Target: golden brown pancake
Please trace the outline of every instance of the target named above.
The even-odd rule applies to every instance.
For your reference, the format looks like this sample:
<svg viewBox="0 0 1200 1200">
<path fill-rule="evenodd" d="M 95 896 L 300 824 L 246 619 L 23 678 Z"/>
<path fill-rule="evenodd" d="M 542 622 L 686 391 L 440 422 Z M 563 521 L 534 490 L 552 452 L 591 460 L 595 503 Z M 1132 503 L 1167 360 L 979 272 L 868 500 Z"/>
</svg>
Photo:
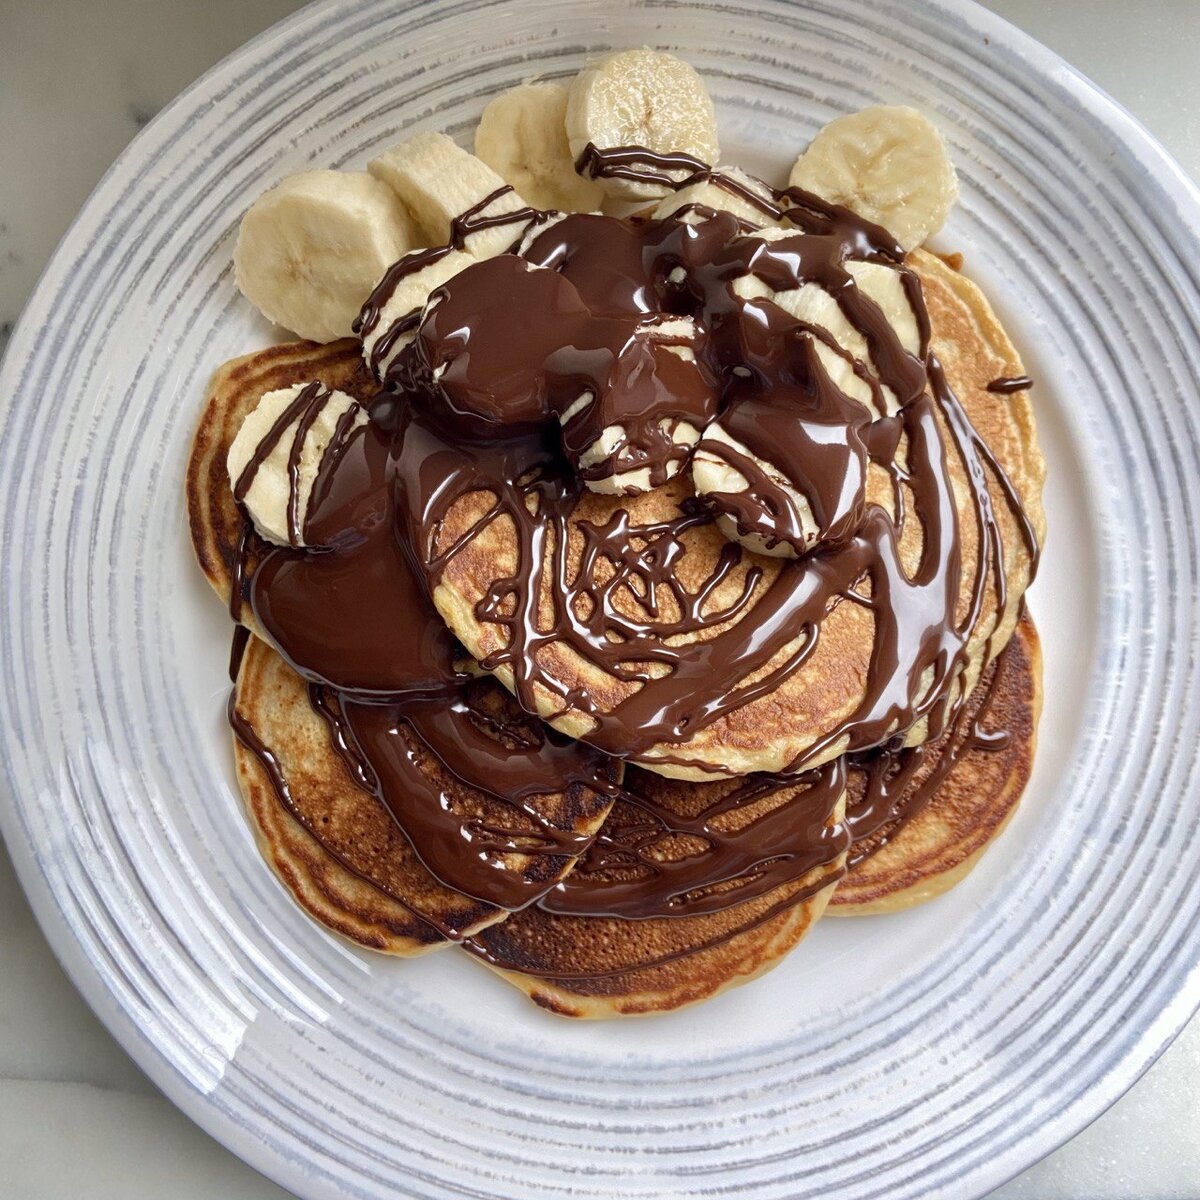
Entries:
<svg viewBox="0 0 1200 1200">
<path fill-rule="evenodd" d="M 1040 644 L 1031 618 L 1025 613 L 1005 651 L 995 661 L 964 711 L 964 737 L 971 738 L 976 721 L 982 732 L 1006 735 L 999 743 L 966 749 L 925 806 L 914 815 L 889 823 L 854 848 L 851 866 L 831 900 L 828 913 L 841 916 L 871 915 L 899 911 L 938 896 L 964 879 L 1014 814 L 1031 773 L 1042 697 Z M 944 747 L 931 742 L 912 783 L 916 789 L 937 770 Z M 862 779 L 851 778 L 848 803 L 852 805 L 862 791 Z M 979 712 L 986 691 L 986 711 Z"/>
<path fill-rule="evenodd" d="M 822 914 L 831 894 L 832 884 L 804 902 L 790 903 L 787 889 L 734 908 L 707 922 L 710 943 L 671 961 L 672 948 L 688 944 L 703 946 L 686 928 L 643 931 L 639 922 L 600 918 L 555 917 L 534 907 L 493 928 L 498 932 L 511 925 L 511 937 L 483 936 L 476 940 L 505 967 L 480 959 L 500 976 L 527 994 L 536 1005 L 559 1015 L 591 1019 L 660 1014 L 708 999 L 732 986 L 749 982 L 774 967 L 802 940 Z M 652 962 L 656 952 L 662 964 L 622 972 L 606 964 L 627 961 Z M 573 973 L 566 978 L 541 973 L 569 970 Z M 637 955 L 624 953 L 628 944 L 637 944 Z M 613 974 L 574 974 L 589 971 L 614 970 Z M 668 922 L 686 927 L 687 917 Z M 599 954 L 611 943 L 612 955 Z"/>
<path fill-rule="evenodd" d="M 260 852 L 298 904 L 321 924 L 363 947 L 385 953 L 412 956 L 445 944 L 444 939 L 428 924 L 416 918 L 410 910 L 349 869 L 325 849 L 282 804 L 262 762 L 235 741 L 235 761 L 240 786 Z"/>
<path fill-rule="evenodd" d="M 385 807 L 358 783 L 331 743 L 328 726 L 310 705 L 307 684 L 265 643 L 252 638 L 238 678 L 237 711 L 265 744 L 284 784 L 277 788 L 262 758 L 237 744 L 238 774 L 263 855 L 304 908 L 325 925 L 369 948 L 410 955 L 447 943 L 437 927 L 471 932 L 477 955 L 548 1010 L 570 1015 L 596 1017 L 665 1011 L 696 1001 L 767 970 L 801 939 L 828 904 L 845 856 L 839 856 L 800 879 L 716 913 L 640 920 L 559 914 L 534 906 L 512 916 L 440 884 L 424 867 Z M 1027 777 L 1040 692 L 1032 684 L 1003 702 L 1028 717 L 1028 733 L 1001 751 L 965 756 L 971 779 L 955 772 L 932 805 L 850 873 L 833 900 L 844 913 L 889 911 L 935 894 L 965 875 L 1011 811 Z M 214 378 L 187 472 L 188 512 L 198 560 L 217 593 L 227 600 L 244 521 L 230 491 L 224 458 L 243 417 L 265 392 L 315 378 L 365 400 L 378 389 L 362 368 L 356 341 L 323 346 L 301 343 L 275 347 L 227 364 Z M 733 711 L 672 754 L 695 756 L 688 764 L 657 764 L 663 770 L 695 775 L 711 765 L 738 774 L 785 764 L 819 732 L 856 709 L 872 641 L 870 610 L 840 603 L 822 627 L 820 650 L 776 692 Z M 979 291 L 941 261 L 919 252 L 910 258 L 921 274 L 934 330 L 934 347 L 975 425 L 1010 476 L 1040 538 L 1043 531 L 1040 498 L 1043 469 L 1027 395 L 998 396 L 985 390 L 992 379 L 1023 374 L 1015 352 Z M 459 556 L 438 595 L 439 607 L 476 655 L 490 651 L 495 628 L 477 622 L 473 600 L 515 562 L 502 527 L 493 524 Z M 998 652 L 1011 634 L 1031 566 L 1014 519 L 994 495 L 1008 566 L 1008 600 L 1002 613 L 994 605 L 976 629 L 974 659 L 960 686 L 969 690 L 984 668 L 984 645 Z M 633 500 L 588 495 L 577 516 L 600 522 L 617 506 L 631 508 L 635 520 L 677 511 L 688 485 L 680 482 Z M 727 542 L 712 526 L 699 526 L 681 562 L 681 581 L 693 590 L 707 578 Z M 653 775 L 662 805 L 692 815 L 736 783 L 677 781 Z M 576 828 L 598 826 L 606 807 L 593 795 L 589 804 L 564 796 L 560 819 Z M 1022 679 L 1028 686 L 1039 661 L 1032 626 L 1022 636 Z M 583 664 L 567 649 L 550 646 L 555 668 L 580 683 Z M 978 530 L 965 519 L 961 534 L 966 576 L 979 554 Z M 732 602 L 745 578 L 734 572 L 710 598 L 713 608 Z M 588 674 L 594 693 L 620 699 L 625 684 Z M 445 785 L 464 806 L 487 802 L 479 794 L 448 778 Z M 903 542 L 907 564 L 915 563 L 922 544 L 918 531 Z M 871 498 L 891 507 L 890 483 L 875 478 Z M 620 805 L 609 817 L 615 828 L 630 817 Z M 454 515 L 467 529 L 479 514 L 465 510 Z M 570 733 L 581 730 L 568 715 L 557 723 Z M 448 543 L 459 531 L 451 521 L 441 536 Z M 755 558 L 769 577 L 776 564 Z"/>
<path fill-rule="evenodd" d="M 637 761 L 681 778 L 785 770 L 819 739 L 858 710 L 866 690 L 876 620 L 869 606 L 843 603 L 835 605 L 822 622 L 816 648 L 803 665 L 762 696 L 733 709 L 679 744 L 660 743 Z M 967 414 L 1008 475 L 1039 539 L 1044 527 L 1040 496 L 1044 471 L 1027 393 L 1000 395 L 987 391 L 989 381 L 1023 374 L 1019 358 L 981 291 L 935 256 L 917 250 L 908 260 L 921 277 L 933 332 L 932 346 Z M 449 626 L 476 659 L 497 661 L 496 677 L 514 687 L 513 671 L 501 661 L 512 637 L 505 623 L 482 619 L 479 606 L 502 580 L 530 569 L 520 559 L 516 529 L 510 518 L 497 515 L 491 492 L 475 492 L 453 506 L 432 549 L 439 556 L 453 546 L 433 598 Z M 544 718 L 574 737 L 588 737 L 592 719 L 561 697 L 584 692 L 601 710 L 611 711 L 640 686 L 617 678 L 558 639 L 534 651 L 540 673 L 555 682 L 553 690 L 536 681 L 531 698 Z M 994 583 L 987 587 L 982 616 L 975 625 L 959 692 L 969 693 L 980 673 L 986 647 L 998 652 L 1011 635 L 1021 597 L 1030 579 L 1032 560 L 995 475 L 987 481 L 1004 551 L 1007 602 L 1000 613 Z M 681 476 L 666 486 L 633 498 L 586 493 L 570 520 L 568 572 L 578 574 L 588 528 L 601 527 L 623 509 L 637 525 L 675 519 L 693 491 Z M 704 610 L 713 623 L 682 635 L 684 641 L 705 641 L 752 617 L 781 568 L 779 560 L 746 555 L 711 593 Z M 943 441 L 958 503 L 963 580 L 958 616 L 965 616 L 982 545 L 962 458 L 955 453 L 942 416 Z M 713 524 L 698 524 L 679 536 L 687 551 L 675 559 L 677 582 L 693 596 L 711 579 L 728 542 Z M 657 613 L 634 589 L 615 589 L 611 603 L 629 619 L 672 621 L 681 611 L 671 593 L 659 588 Z M 907 571 L 914 572 L 923 546 L 923 532 L 915 520 L 906 522 L 900 548 Z M 800 631 L 795 640 L 741 680 L 746 684 L 767 676 L 806 643 Z M 868 496 L 894 513 L 891 481 L 882 469 L 872 468 Z M 541 596 L 539 629 L 549 631 L 550 582 Z M 834 741 L 810 762 L 836 757 L 845 743 Z M 912 734 L 914 743 L 927 736 L 921 725 Z M 757 586 L 747 579 L 750 571 L 762 572 Z M 734 608 L 748 587 L 750 602 Z"/>
<path fill-rule="evenodd" d="M 773 966 L 802 939 L 823 912 L 844 863 L 845 848 L 836 848 L 829 860 L 796 880 L 720 911 L 697 915 L 636 919 L 558 914 L 533 905 L 472 939 L 476 956 L 541 1006 L 562 1015 L 596 1018 L 665 1012 L 710 997 L 732 985 L 748 981 Z M 641 771 L 636 790 L 673 814 L 694 818 L 740 785 L 734 781 L 695 783 Z M 791 788 L 732 812 L 732 828 L 738 828 L 789 802 L 799 789 Z M 620 800 L 607 820 L 601 838 L 623 824 L 637 826 L 645 814 Z M 652 857 L 670 859 L 698 852 L 686 839 L 667 839 L 655 845 Z M 827 821 L 831 831 L 845 814 L 840 795 Z M 610 872 L 615 879 L 624 876 L 619 868 Z"/>
<path fill-rule="evenodd" d="M 789 895 L 814 882 L 815 871 L 804 881 L 714 915 L 652 920 L 561 916 L 531 908 L 487 929 L 476 938 L 477 946 L 503 965 L 492 968 L 551 1012 L 580 1017 L 650 1014 L 692 1003 L 763 973 L 797 944 L 823 911 L 840 915 L 883 914 L 932 898 L 963 878 L 1007 823 L 1029 776 L 1040 704 L 1040 652 L 1033 624 L 1026 615 L 997 667 L 1001 671 L 980 724 L 985 731 L 1005 730 L 1010 738 L 1001 748 L 964 753 L 925 809 L 899 828 L 884 826 L 873 838 L 881 847 L 853 867 L 831 893 L 828 886 L 805 902 L 791 902 Z M 239 747 L 239 770 L 266 857 L 301 904 L 323 924 L 369 948 L 408 955 L 427 947 L 406 909 L 345 868 L 285 811 L 256 759 Z M 636 772 L 657 798 L 677 812 L 693 815 L 736 786 L 733 782 L 697 784 Z M 918 784 L 937 766 L 939 747 L 933 743 L 913 783 Z M 258 647 L 247 654 L 295 677 L 271 651 Z M 639 819 L 626 805 L 618 805 L 609 818 L 615 827 Z M 695 948 L 656 966 L 621 970 L 626 961 L 648 962 Z M 973 723 L 982 695 L 975 695 L 963 718 Z M 739 810 L 740 818 L 762 815 L 762 807 Z"/>
<path fill-rule="evenodd" d="M 268 787 L 294 820 L 361 883 L 368 883 L 410 914 L 404 936 L 420 950 L 443 940 L 437 930 L 470 933 L 507 916 L 506 910 L 467 896 L 441 883 L 427 870 L 387 808 L 357 781 L 349 764 L 332 746 L 330 725 L 313 709 L 307 683 L 267 644 L 253 637 L 247 646 L 238 675 L 234 710 L 264 748 L 256 753 L 243 736 L 235 741 L 240 777 L 251 811 L 256 815 L 269 806 L 262 790 Z M 537 830 L 529 818 L 459 780 L 414 737 L 411 746 L 423 774 L 437 785 L 444 802 L 458 819 L 477 818 L 489 826 L 532 835 Z M 582 785 L 573 785 L 560 795 L 537 797 L 538 813 L 559 828 L 594 833 L 602 822 L 610 803 Z M 531 882 L 549 885 L 569 869 L 572 860 L 562 855 L 506 854 L 499 859 L 504 868 Z M 511 698 L 489 679 L 474 683 L 508 708 L 516 707 Z M 361 893 L 338 893 L 342 910 L 353 912 Z M 397 953 L 414 953 L 414 947 L 400 943 L 387 947 Z"/>
</svg>

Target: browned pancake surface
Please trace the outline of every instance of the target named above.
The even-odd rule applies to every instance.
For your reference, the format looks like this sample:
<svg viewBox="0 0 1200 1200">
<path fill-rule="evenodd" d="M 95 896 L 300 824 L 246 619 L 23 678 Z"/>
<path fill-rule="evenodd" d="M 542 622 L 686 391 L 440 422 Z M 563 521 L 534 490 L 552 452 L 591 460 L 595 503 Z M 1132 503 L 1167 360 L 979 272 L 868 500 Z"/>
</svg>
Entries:
<svg viewBox="0 0 1200 1200">
<path fill-rule="evenodd" d="M 799 879 L 717 912 L 696 915 L 631 919 L 616 917 L 562 915 L 531 906 L 474 939 L 486 962 L 540 1005 L 565 1016 L 594 1017 L 659 1013 L 701 1000 L 765 971 L 797 944 L 820 916 L 844 863 L 844 852 Z M 637 789 L 676 816 L 694 817 L 720 800 L 737 785 L 728 781 L 705 783 L 675 780 L 642 772 Z M 796 792 L 790 789 L 764 801 L 735 811 L 731 827 L 738 827 L 789 801 Z M 642 814 L 618 800 L 602 834 L 623 823 L 638 823 Z M 665 840 L 659 853 L 666 859 L 697 852 L 685 838 Z M 840 799 L 829 821 L 840 821 L 844 808 Z"/>
<path fill-rule="evenodd" d="M 1007 734 L 1007 741 L 997 749 L 966 749 L 926 806 L 908 820 L 885 825 L 855 851 L 867 850 L 869 855 L 854 864 L 839 885 L 828 908 L 831 915 L 866 915 L 896 911 L 938 896 L 965 877 L 1013 814 L 1031 774 L 1041 702 L 1041 650 L 1032 619 L 1025 613 L 1015 635 L 994 667 L 997 673 L 979 729 Z M 932 743 L 913 781 L 918 786 L 938 768 L 940 747 Z M 984 697 L 975 694 L 965 716 L 972 723 Z M 851 778 L 849 804 L 853 804 L 862 781 Z"/>
<path fill-rule="evenodd" d="M 242 661 L 237 684 L 236 711 L 268 749 L 284 785 L 278 800 L 284 801 L 291 816 L 345 868 L 409 910 L 413 921 L 411 936 L 423 942 L 440 941 L 437 929 L 468 933 L 507 916 L 505 910 L 464 895 L 442 884 L 428 870 L 386 807 L 356 781 L 347 764 L 332 745 L 329 726 L 310 704 L 308 686 L 280 655 L 258 639 L 252 637 Z M 414 738 L 412 751 L 422 773 L 436 785 L 445 804 L 458 820 L 476 817 L 491 827 L 531 833 L 537 829 L 529 819 L 502 802 L 461 782 Z M 557 828 L 591 832 L 599 828 L 610 802 L 581 785 L 573 785 L 561 794 L 536 798 L 540 814 Z M 496 868 L 511 871 L 534 884 L 551 883 L 569 868 L 571 859 L 543 854 L 509 854 L 500 859 Z M 239 740 L 237 750 L 243 784 L 254 774 L 271 785 L 258 757 Z M 507 707 L 513 707 L 512 699 L 489 680 L 478 682 Z"/>
</svg>

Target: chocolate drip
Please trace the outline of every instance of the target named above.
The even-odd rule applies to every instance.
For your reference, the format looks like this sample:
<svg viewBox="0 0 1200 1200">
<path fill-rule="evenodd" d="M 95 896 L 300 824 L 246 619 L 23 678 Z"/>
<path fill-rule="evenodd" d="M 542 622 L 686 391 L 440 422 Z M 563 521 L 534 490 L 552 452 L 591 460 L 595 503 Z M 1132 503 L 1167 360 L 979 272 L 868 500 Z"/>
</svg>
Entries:
<svg viewBox="0 0 1200 1200">
<path fill-rule="evenodd" d="M 993 380 L 987 384 L 987 391 L 998 394 L 1006 395 L 1025 390 L 1033 385 L 1033 379 L 1026 375 L 1011 377 L 1001 377 Z"/>
<path fill-rule="evenodd" d="M 951 772 L 972 752 L 1000 752 L 1008 747 L 1012 734 L 1006 729 L 986 730 L 984 726 L 1005 672 L 1009 668 L 1010 646 L 1006 646 L 988 667 L 972 695 L 958 713 L 952 726 L 937 739 L 907 748 L 899 738 L 875 750 L 848 756 L 847 765 L 850 781 L 850 797 L 847 807 L 847 823 L 853 845 L 847 865 L 853 867 L 894 839 L 902 829 L 930 804 Z"/>
<path fill-rule="evenodd" d="M 816 541 L 828 548 L 844 542 L 861 523 L 865 502 L 867 452 L 864 439 L 870 413 L 833 384 L 817 354 L 813 335 L 792 325 L 795 344 L 789 357 L 791 379 L 741 395 L 722 415 L 718 428 L 752 452 L 749 456 L 723 441 L 705 438 L 700 445 L 732 466 L 748 484 L 743 492 L 706 493 L 705 502 L 717 512 L 731 517 L 740 535 L 758 535 L 769 548 L 786 541 L 798 557 L 808 552 Z M 802 494 L 810 509 L 812 528 L 807 528 L 793 499 L 760 464 L 786 462 L 794 488 Z"/>
<path fill-rule="evenodd" d="M 236 682 L 242 661 L 251 635 L 246 627 L 237 624 L 232 638 L 228 670 L 229 677 L 231 682 Z"/>
<path fill-rule="evenodd" d="M 467 938 L 461 942 L 462 948 L 476 957 L 501 970 L 514 970 L 536 977 L 562 980 L 599 979 L 631 974 L 664 966 L 715 949 L 757 929 L 793 909 L 801 898 L 789 893 L 752 918 L 717 935 L 705 938 L 695 943 L 639 962 L 606 969 L 590 968 L 581 972 L 558 967 L 552 969 L 538 968 L 526 962 L 513 962 L 494 952 L 478 936 Z M 822 882 L 821 886 L 826 886 L 836 881 L 836 875 Z"/>
<path fill-rule="evenodd" d="M 259 626 L 294 668 L 306 678 L 374 697 L 450 695 L 460 678 L 453 665 L 457 643 L 433 612 L 424 580 L 395 536 L 388 435 L 369 422 L 347 436 L 338 455 L 325 455 L 314 489 L 305 531 L 315 545 L 303 551 L 272 547 L 257 566 L 250 581 L 250 605 Z"/>
<path fill-rule="evenodd" d="M 316 705 L 330 727 L 332 743 L 358 783 L 373 793 L 390 811 L 430 874 L 448 887 L 498 907 L 517 909 L 535 900 L 592 840 L 592 834 L 552 822 L 538 797 L 582 787 L 610 792 L 614 773 L 604 757 L 513 710 L 512 700 L 489 680 L 467 686 L 448 703 L 368 704 L 337 692 L 320 694 Z M 446 776 L 445 772 L 480 795 L 468 801 Z M 510 861 L 513 855 L 527 856 L 535 865 L 518 868 Z"/>
<path fill-rule="evenodd" d="M 846 785 L 844 760 L 840 759 L 800 776 L 749 776 L 692 818 L 684 818 L 654 798 L 663 781 L 635 768 L 629 772 L 617 807 L 573 871 L 538 903 L 548 912 L 580 916 L 618 916 L 640 919 L 697 915 L 716 912 L 768 893 L 834 861 L 849 846 L 847 827 L 832 818 Z M 832 882 L 827 872 L 807 888 L 791 894 L 796 903 Z M 750 820 L 736 821 L 743 810 L 770 806 Z M 793 793 L 779 803 L 770 804 L 780 793 Z"/>
<path fill-rule="evenodd" d="M 320 839 L 319 830 L 313 828 L 305 819 L 304 814 L 293 798 L 285 774 L 273 752 L 262 740 L 250 721 L 243 716 L 236 705 L 236 692 L 231 691 L 227 704 L 227 720 L 236 739 L 257 761 L 265 774 L 274 794 L 284 809 L 349 873 L 373 886 L 379 886 L 355 868 L 353 864 Z M 387 894 L 413 916 L 442 937 L 452 940 L 461 940 L 464 933 L 451 925 L 445 924 L 432 915 L 420 912 L 399 896 L 388 890 Z"/>
<path fill-rule="evenodd" d="M 588 178 L 615 178 L 635 182 L 678 187 L 709 170 L 708 164 L 685 153 L 661 153 L 637 146 L 600 148 L 589 142 L 575 162 L 576 172 Z M 671 172 L 682 171 L 687 173 L 683 181 L 676 182 Z"/>
</svg>

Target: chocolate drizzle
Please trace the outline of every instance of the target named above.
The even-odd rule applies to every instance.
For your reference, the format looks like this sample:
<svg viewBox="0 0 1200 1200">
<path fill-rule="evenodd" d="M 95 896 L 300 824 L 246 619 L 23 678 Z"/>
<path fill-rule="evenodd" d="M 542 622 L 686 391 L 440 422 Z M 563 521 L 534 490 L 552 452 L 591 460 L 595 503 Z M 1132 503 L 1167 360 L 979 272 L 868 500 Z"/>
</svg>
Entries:
<svg viewBox="0 0 1200 1200">
<path fill-rule="evenodd" d="M 852 845 L 847 865 L 849 869 L 886 845 L 933 800 L 942 784 L 968 753 L 976 752 L 994 753 L 1006 749 L 1012 735 L 1005 729 L 987 730 L 983 729 L 1010 658 L 1010 646 L 1006 646 L 989 665 L 976 689 L 960 709 L 952 726 L 935 739 L 907 748 L 900 737 L 868 752 L 848 756 L 846 762 L 850 782 L 846 820 Z"/>
<path fill-rule="evenodd" d="M 833 817 L 845 789 L 845 760 L 840 759 L 798 776 L 748 776 L 704 807 L 695 817 L 687 818 L 655 799 L 663 780 L 637 768 L 629 770 L 617 807 L 573 871 L 539 902 L 544 910 L 562 915 L 648 918 L 698 915 L 720 911 L 772 891 L 834 861 L 849 846 L 849 829 Z M 824 873 L 803 891 L 792 894 L 797 901 L 828 885 L 832 878 Z M 751 820 L 738 819 L 748 810 L 757 810 Z"/>
<path fill-rule="evenodd" d="M 600 149 L 590 142 L 575 161 L 576 172 L 589 179 L 614 178 L 633 182 L 679 188 L 708 172 L 708 165 L 695 157 L 682 153 L 660 153 L 636 146 Z M 673 172 L 685 172 L 680 181 Z"/>
<path fill-rule="evenodd" d="M 1026 375 L 997 378 L 988 383 L 986 390 L 992 393 L 1007 395 L 1028 389 L 1033 385 L 1033 379 Z"/>
<path fill-rule="evenodd" d="M 1036 569 L 1037 538 L 1013 486 L 952 392 L 929 348 L 929 323 L 918 280 L 890 235 L 838 207 L 796 190 L 764 197 L 688 156 L 586 149 L 580 171 L 678 187 L 703 179 L 723 187 L 795 232 L 770 242 L 747 234 L 745 221 L 699 206 L 667 220 L 487 211 L 497 192 L 457 219 L 447 245 L 411 253 L 389 269 L 355 322 L 376 376 L 405 334 L 417 333 L 393 360 L 367 426 L 338 428 L 336 453 L 323 460 L 304 525 L 288 510 L 293 547 L 267 550 L 248 579 L 256 622 L 301 675 L 352 778 L 386 804 L 433 875 L 455 890 L 507 909 L 536 902 L 550 913 L 648 918 L 712 913 L 814 875 L 811 891 L 835 879 L 850 841 L 921 807 L 937 783 L 911 794 L 922 751 L 902 749 L 903 736 L 919 721 L 957 746 L 939 764 L 987 743 L 958 693 L 991 586 L 1001 609 L 1008 602 L 1004 551 L 992 488 L 1012 513 Z M 874 636 L 862 700 L 775 776 L 749 776 L 691 819 L 657 804 L 634 766 L 619 789 L 613 760 L 668 764 L 699 731 L 776 690 L 812 658 L 828 615 L 843 603 L 870 609 Z M 700 501 L 684 496 L 676 516 L 647 523 L 619 506 L 601 520 L 586 517 L 584 482 L 644 466 L 657 487 L 690 453 L 676 436 L 683 423 L 702 429 L 716 416 L 755 458 L 786 462 L 810 506 L 817 536 L 789 521 L 755 459 L 730 451 L 750 490 Z M 524 714 L 543 712 L 548 701 L 587 727 L 577 742 L 518 712 L 484 719 L 431 597 L 462 555 L 493 525 L 511 530 L 513 569 L 485 589 L 474 616 L 501 636 L 480 666 L 505 680 Z M 733 281 L 750 277 L 778 292 L 816 283 L 868 345 L 871 367 L 849 363 L 873 396 L 868 407 L 832 382 L 817 346 L 847 357 L 826 330 L 735 292 Z M 379 334 L 383 312 L 402 280 L 463 246 L 472 231 L 509 224 L 527 231 L 520 253 L 473 264 L 434 291 L 423 313 L 406 314 Z M 689 588 L 677 573 L 696 530 L 723 514 L 751 533 L 764 510 L 800 557 L 773 571 L 734 542 L 724 545 L 703 581 Z M 920 354 L 912 355 L 845 264 L 871 261 L 899 272 L 920 329 Z M 597 839 L 547 821 L 537 798 L 587 787 L 618 805 Z M 456 809 L 424 764 L 431 760 L 512 814 L 501 824 Z M 552 646 L 571 652 L 617 685 L 617 699 L 564 681 L 548 663 Z M 950 462 L 961 463 L 980 548 L 971 579 L 965 573 Z M 298 396 L 251 459 L 256 469 L 296 418 L 311 420 L 316 393 Z M 644 330 L 678 318 L 690 322 L 690 362 Z M 885 469 L 895 484 L 895 512 L 865 500 L 868 465 Z M 906 521 L 919 521 L 923 544 L 915 571 L 907 570 L 899 547 Z M 834 818 L 849 776 L 868 780 L 847 821 Z M 601 465 L 586 457 L 608 427 L 623 431 Z M 454 526 L 459 505 L 488 497 L 469 528 Z M 498 870 L 515 854 L 547 862 L 543 870 Z M 891 390 L 899 411 L 883 416 L 882 388 Z M 252 733 L 231 716 L 239 736 L 256 752 Z M 995 381 L 990 390 L 1016 390 L 1024 379 Z"/>
</svg>

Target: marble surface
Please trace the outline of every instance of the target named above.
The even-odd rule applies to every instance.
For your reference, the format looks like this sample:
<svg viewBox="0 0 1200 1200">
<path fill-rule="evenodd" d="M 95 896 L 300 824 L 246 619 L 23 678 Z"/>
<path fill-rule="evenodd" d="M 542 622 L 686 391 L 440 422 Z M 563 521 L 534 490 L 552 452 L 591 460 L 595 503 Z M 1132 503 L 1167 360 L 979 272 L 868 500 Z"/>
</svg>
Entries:
<svg viewBox="0 0 1200 1200">
<path fill-rule="evenodd" d="M 0 326 L 0 351 L 45 261 L 88 193 L 129 138 L 170 98 L 208 66 L 298 5 L 284 0 L 0 0 Z M 0 1194 L 20 1200 L 147 1200 L 222 1197 L 226 1200 L 278 1200 L 287 1196 L 204 1135 L 164 1100 L 93 1017 L 54 961 L 0 847 L 0 1110 Z M 994 0 L 988 5 L 1055 49 L 1137 115 L 1200 180 L 1200 108 L 1193 85 L 1195 48 L 1200 42 L 1199 0 Z M 1200 1025 L 1199 1018 L 1130 1093 L 1077 1139 L 994 1194 L 991 1200 L 1200 1200 Z"/>
</svg>

